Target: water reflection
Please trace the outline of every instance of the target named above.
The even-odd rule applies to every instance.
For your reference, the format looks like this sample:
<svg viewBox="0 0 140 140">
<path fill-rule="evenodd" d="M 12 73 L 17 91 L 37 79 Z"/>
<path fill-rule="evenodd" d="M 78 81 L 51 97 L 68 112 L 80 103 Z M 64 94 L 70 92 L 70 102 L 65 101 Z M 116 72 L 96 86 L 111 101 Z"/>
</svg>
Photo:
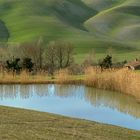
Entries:
<svg viewBox="0 0 140 140">
<path fill-rule="evenodd" d="M 107 106 L 113 109 L 117 109 L 122 112 L 130 114 L 136 117 L 140 118 L 140 105 L 136 100 L 129 96 L 122 94 L 108 91 L 100 90 L 88 87 L 85 88 L 84 86 L 76 86 L 66 85 L 68 86 L 60 85 L 51 85 L 47 86 L 41 85 L 21 85 L 23 86 L 15 85 L 1 85 L 0 88 L 0 100 L 3 100 L 8 98 L 15 99 L 18 97 L 19 97 L 22 99 L 26 99 L 31 98 L 35 94 L 40 97 L 49 96 L 53 96 L 53 95 L 65 98 L 68 97 L 72 97 L 77 98 L 84 99 L 88 102 L 97 107 L 102 106 Z"/>
<path fill-rule="evenodd" d="M 0 105 L 19 107 L 32 109 L 59 114 L 81 118 L 98 121 L 117 125 L 126 127 L 140 130 L 140 126 L 138 126 L 138 123 L 140 123 L 140 104 L 132 97 L 123 94 L 107 91 L 102 90 L 98 90 L 93 88 L 83 86 L 59 85 L 0 85 Z M 122 117 L 124 117 L 123 121 L 122 122 Z"/>
<path fill-rule="evenodd" d="M 86 96 L 84 97 L 88 100 L 86 101 L 90 101 L 90 103 L 97 107 L 102 105 L 108 107 L 113 108 L 111 109 L 116 109 L 121 112 L 122 112 L 135 116 L 136 118 L 140 118 L 140 103 L 137 102 L 133 97 L 123 94 L 115 92 L 108 91 L 95 89 L 93 91 L 93 88 L 85 88 L 85 93 L 88 93 L 84 95 Z"/>
</svg>

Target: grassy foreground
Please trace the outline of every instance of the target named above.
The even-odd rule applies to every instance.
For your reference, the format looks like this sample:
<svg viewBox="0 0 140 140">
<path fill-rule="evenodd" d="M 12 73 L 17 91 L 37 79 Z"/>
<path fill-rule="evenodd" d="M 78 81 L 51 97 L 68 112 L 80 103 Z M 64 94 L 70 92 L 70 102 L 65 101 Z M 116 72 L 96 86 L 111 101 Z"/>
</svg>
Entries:
<svg viewBox="0 0 140 140">
<path fill-rule="evenodd" d="M 20 109 L 5 107 L 1 106 L 0 109 L 0 139 L 3 140 L 80 140 L 112 140 L 139 140 L 140 138 L 140 131 L 135 131 L 122 128 L 114 126 L 111 126 L 93 122 L 82 120 L 74 119 L 66 117 L 45 113 Z"/>
</svg>

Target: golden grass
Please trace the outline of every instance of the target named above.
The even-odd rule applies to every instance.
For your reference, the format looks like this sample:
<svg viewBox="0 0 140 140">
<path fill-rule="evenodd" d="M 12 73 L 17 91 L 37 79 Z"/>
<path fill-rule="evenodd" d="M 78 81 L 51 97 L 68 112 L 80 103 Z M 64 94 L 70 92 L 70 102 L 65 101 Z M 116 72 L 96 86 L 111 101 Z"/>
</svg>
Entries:
<svg viewBox="0 0 140 140">
<path fill-rule="evenodd" d="M 82 83 L 83 79 L 83 77 L 69 74 L 68 70 L 66 69 L 61 70 L 57 71 L 53 77 L 48 74 L 48 73 L 44 71 L 40 71 L 35 74 L 31 74 L 25 71 L 23 71 L 19 74 L 13 74 L 13 72 L 9 72 L 3 71 L 5 72 L 0 72 L 0 84 L 50 84 L 48 83 L 52 84 L 54 83 L 63 84 L 77 84 Z"/>
<path fill-rule="evenodd" d="M 79 84 L 83 83 L 84 78 L 83 80 L 82 76 L 74 75 L 70 74 L 68 70 L 67 69 L 63 69 L 61 70 L 60 70 L 56 72 L 54 78 L 55 76 L 54 80 L 55 78 L 55 83 L 62 84 Z"/>
<path fill-rule="evenodd" d="M 5 72 L 1 72 L 0 75 L 0 84 L 15 84 L 13 83 L 18 84 L 18 83 L 21 84 L 32 84 L 39 83 L 37 84 L 41 83 L 45 83 L 49 82 L 47 83 L 51 82 L 51 80 L 47 73 L 43 72 L 40 72 L 34 75 L 27 73 L 29 72 L 23 71 L 19 74 L 13 74 L 13 72 L 9 72 L 3 71 Z"/>
<path fill-rule="evenodd" d="M 140 74 L 133 71 L 127 70 L 129 69 L 112 70 L 105 70 L 102 72 L 99 70 L 94 69 L 92 68 L 88 68 L 85 73 L 86 73 L 86 85 L 96 87 L 94 88 L 98 88 L 106 90 L 110 90 L 117 91 L 123 93 L 129 94 L 135 96 L 139 101 L 140 99 Z"/>
<path fill-rule="evenodd" d="M 65 82 L 70 80 L 71 79 L 71 75 L 69 73 L 67 69 L 62 69 L 64 70 L 60 70 L 55 73 L 55 77 L 57 80 L 57 82 L 61 83 L 59 84 L 65 83 Z"/>
</svg>

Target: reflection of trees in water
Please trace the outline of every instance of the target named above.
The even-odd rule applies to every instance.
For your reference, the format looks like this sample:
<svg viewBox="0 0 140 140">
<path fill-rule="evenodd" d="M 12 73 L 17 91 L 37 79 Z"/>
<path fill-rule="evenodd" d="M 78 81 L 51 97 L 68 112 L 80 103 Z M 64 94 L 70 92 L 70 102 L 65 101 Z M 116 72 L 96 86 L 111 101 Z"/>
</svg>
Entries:
<svg viewBox="0 0 140 140">
<path fill-rule="evenodd" d="M 120 110 L 118 111 L 123 112 L 132 115 L 136 117 L 140 117 L 140 104 L 137 103 L 135 99 L 130 96 L 125 95 L 123 94 L 111 92 L 110 91 L 98 90 L 93 88 L 81 86 L 61 85 L 6 85 L 1 85 L 0 88 L 0 99 L 3 100 L 9 98 L 13 99 L 18 98 L 27 99 L 32 97 L 36 95 L 40 97 L 48 96 L 57 96 L 65 98 L 71 97 L 80 99 L 85 100 L 93 105 L 97 107 L 101 106 L 110 107 L 110 108 Z"/>
<path fill-rule="evenodd" d="M 33 96 L 32 90 L 33 92 L 32 86 L 26 85 L 21 85 L 23 86 L 19 86 L 19 94 L 20 98 L 25 99 L 27 99 Z"/>
<path fill-rule="evenodd" d="M 3 99 L 9 98 L 13 99 L 18 97 L 23 99 L 27 99 L 30 98 L 36 94 L 37 95 L 41 97 L 43 96 L 47 96 L 49 92 L 48 91 L 49 86 L 39 85 L 1 85 L 0 88 L 0 98 Z"/>
<path fill-rule="evenodd" d="M 84 87 L 82 86 L 76 86 L 72 85 L 74 86 L 70 85 L 55 85 L 55 90 L 56 88 L 55 95 L 62 97 L 70 97 L 79 98 L 80 99 L 85 97 L 83 97 L 84 93 Z"/>
<path fill-rule="evenodd" d="M 0 88 L 0 98 L 14 98 L 19 97 L 23 99 L 26 99 L 31 97 L 35 95 L 40 96 L 38 97 L 49 96 L 53 96 L 53 95 L 61 97 L 72 97 L 83 98 L 84 91 L 84 87 L 82 86 L 61 85 L 1 85 Z"/>
<path fill-rule="evenodd" d="M 95 106 L 101 106 L 101 105 L 106 107 L 107 106 L 113 109 L 116 109 L 121 112 L 135 116 L 136 118 L 140 118 L 140 104 L 137 102 L 136 101 L 133 97 L 123 94 L 115 92 L 101 90 L 95 89 L 88 87 L 86 89 L 85 87 L 85 92 L 86 92 L 85 96 L 86 100 L 91 101 L 89 102 Z"/>
<path fill-rule="evenodd" d="M 34 88 L 34 93 L 38 95 L 39 97 L 48 96 L 49 96 L 49 86 L 47 85 L 35 85 Z"/>
<path fill-rule="evenodd" d="M 1 85 L 0 88 L 0 99 L 2 100 L 6 98 L 12 98 L 13 99 L 17 97 L 18 93 L 18 86 L 16 85 L 12 86 L 14 85 L 10 85 L 6 86 L 7 85 Z"/>
</svg>

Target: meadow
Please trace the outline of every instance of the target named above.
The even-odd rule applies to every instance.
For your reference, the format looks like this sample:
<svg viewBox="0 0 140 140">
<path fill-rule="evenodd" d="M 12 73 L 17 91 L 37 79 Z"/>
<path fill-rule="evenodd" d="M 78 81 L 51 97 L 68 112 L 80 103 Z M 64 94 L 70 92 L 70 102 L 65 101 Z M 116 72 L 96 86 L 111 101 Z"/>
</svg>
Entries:
<svg viewBox="0 0 140 140">
<path fill-rule="evenodd" d="M 17 139 L 24 140 L 29 140 L 33 139 L 36 140 L 40 139 L 41 140 L 45 139 L 68 140 L 73 140 L 71 139 L 77 140 L 81 139 L 82 140 L 110 140 L 139 140 L 140 138 L 140 132 L 126 129 L 114 126 L 101 124 L 99 123 L 88 121 L 75 119 L 56 115 L 46 113 L 20 109 L 14 108 L 5 107 L 1 106 L 0 109 L 0 114 L 1 112 L 0 119 L 0 139 L 15 140 L 19 140 Z"/>
</svg>

